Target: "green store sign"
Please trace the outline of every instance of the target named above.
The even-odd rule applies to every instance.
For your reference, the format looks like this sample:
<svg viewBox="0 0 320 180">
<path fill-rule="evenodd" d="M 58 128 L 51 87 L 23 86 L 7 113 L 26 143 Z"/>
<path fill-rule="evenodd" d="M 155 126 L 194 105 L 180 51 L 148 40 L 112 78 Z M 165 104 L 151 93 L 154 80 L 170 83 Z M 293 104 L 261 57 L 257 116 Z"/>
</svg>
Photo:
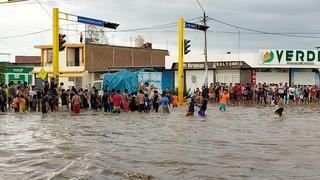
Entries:
<svg viewBox="0 0 320 180">
<path fill-rule="evenodd" d="M 315 65 L 320 65 L 320 51 L 310 50 L 277 50 L 271 49 L 273 50 L 260 50 L 259 55 L 259 64 L 263 64 L 266 65 L 270 64 L 275 65 L 296 64 Z"/>
<path fill-rule="evenodd" d="M 34 69 L 31 67 L 17 67 L 19 66 L 15 67 L 11 67 L 7 66 L 5 69 L 5 73 L 29 73 Z"/>
</svg>

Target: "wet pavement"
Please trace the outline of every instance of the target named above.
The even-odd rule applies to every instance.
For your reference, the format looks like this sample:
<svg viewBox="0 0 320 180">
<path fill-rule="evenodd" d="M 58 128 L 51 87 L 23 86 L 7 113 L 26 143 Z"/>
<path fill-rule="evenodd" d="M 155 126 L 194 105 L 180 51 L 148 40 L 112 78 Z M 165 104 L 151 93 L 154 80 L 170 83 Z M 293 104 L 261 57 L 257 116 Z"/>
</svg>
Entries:
<svg viewBox="0 0 320 180">
<path fill-rule="evenodd" d="M 151 113 L 123 113 L 119 115 L 107 114 L 100 112 L 85 112 L 78 116 L 71 116 L 67 113 L 62 113 L 43 115 L 37 113 L 33 114 L 28 113 L 24 115 L 10 113 L 0 115 L 0 179 L 123 179 L 275 179 L 320 179 L 320 106 L 300 106 L 287 108 L 282 119 L 273 114 L 274 108 L 264 107 L 257 108 L 247 107 L 231 107 L 225 112 L 221 112 L 212 107 L 208 110 L 208 115 L 204 118 L 196 116 L 188 118 L 184 116 L 185 108 L 174 109 L 171 114 L 167 115 Z"/>
</svg>

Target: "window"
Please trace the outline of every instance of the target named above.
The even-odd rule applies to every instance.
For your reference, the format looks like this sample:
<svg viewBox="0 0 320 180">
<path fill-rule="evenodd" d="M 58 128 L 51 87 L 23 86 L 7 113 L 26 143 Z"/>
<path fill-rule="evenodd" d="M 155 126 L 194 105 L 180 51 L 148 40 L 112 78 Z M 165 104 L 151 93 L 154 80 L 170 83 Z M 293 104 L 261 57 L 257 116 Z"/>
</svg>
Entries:
<svg viewBox="0 0 320 180">
<path fill-rule="evenodd" d="M 67 62 L 67 66 L 80 66 L 80 48 L 69 48 L 67 49 L 68 55 Z"/>
<path fill-rule="evenodd" d="M 52 63 L 52 57 L 53 59 L 52 55 L 53 57 L 52 50 L 53 49 L 48 49 L 47 52 L 47 61 L 48 63 Z"/>
<path fill-rule="evenodd" d="M 81 88 L 82 88 L 82 78 L 80 77 L 69 77 L 69 83 L 71 86 L 69 86 L 69 89 L 73 88 L 71 87 L 74 86 L 78 89 Z"/>
</svg>

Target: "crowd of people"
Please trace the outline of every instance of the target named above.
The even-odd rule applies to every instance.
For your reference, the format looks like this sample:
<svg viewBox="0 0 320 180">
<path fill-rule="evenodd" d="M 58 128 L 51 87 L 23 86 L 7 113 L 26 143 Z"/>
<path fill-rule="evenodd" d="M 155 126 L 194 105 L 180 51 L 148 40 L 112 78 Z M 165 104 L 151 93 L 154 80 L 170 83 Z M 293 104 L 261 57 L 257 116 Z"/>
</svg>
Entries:
<svg viewBox="0 0 320 180">
<path fill-rule="evenodd" d="M 293 85 L 289 86 L 287 83 L 271 84 L 262 83 L 254 84 L 246 84 L 244 85 L 239 83 L 233 84 L 217 83 L 215 84 L 211 84 L 209 88 L 209 101 L 218 103 L 220 99 L 220 96 L 223 90 L 227 90 L 230 96 L 229 103 L 232 105 L 271 105 L 278 97 L 282 97 L 286 104 L 297 104 L 295 105 L 304 104 L 320 104 L 320 87 L 315 85 L 306 86 L 298 85 Z M 195 90 L 196 97 L 200 98 L 201 91 L 198 89 Z"/>
<path fill-rule="evenodd" d="M 67 89 L 64 87 L 64 83 L 57 83 L 56 79 L 52 78 L 50 82 L 46 81 L 42 88 L 36 88 L 36 86 L 29 86 L 26 82 L 22 84 L 19 80 L 16 84 L 11 81 L 8 85 L 4 84 L 0 84 L 0 111 L 4 112 L 7 111 L 11 111 L 23 113 L 26 111 L 35 112 L 41 112 L 44 114 L 50 112 L 56 112 L 60 111 L 67 112 L 73 112 L 74 114 L 78 114 L 82 111 L 90 109 L 98 111 L 111 112 L 116 113 L 132 111 L 145 112 L 153 111 L 158 113 L 160 106 L 163 113 L 170 113 L 169 106 L 177 107 L 177 96 L 175 93 L 171 94 L 169 90 L 166 91 L 161 94 L 156 90 L 152 90 L 148 84 L 146 83 L 144 88 L 135 93 L 128 93 L 127 88 L 122 92 L 119 90 L 113 89 L 109 92 L 100 93 L 96 88 L 86 89 L 72 87 L 71 89 Z"/>
<path fill-rule="evenodd" d="M 41 89 L 18 81 L 17 84 L 11 81 L 8 85 L 4 84 L 0 84 L 0 111 L 13 111 L 22 113 L 26 111 L 34 112 L 36 111 L 44 113 L 62 111 L 78 114 L 82 111 L 90 109 L 116 113 L 132 111 L 145 112 L 153 111 L 157 113 L 161 107 L 163 113 L 170 113 L 170 107 L 174 108 L 178 106 L 178 97 L 176 93 L 168 88 L 161 94 L 155 89 L 151 89 L 147 82 L 143 87 L 139 87 L 138 92 L 129 93 L 127 89 L 122 92 L 119 90 L 113 89 L 109 92 L 100 93 L 96 88 L 88 89 L 77 88 L 66 89 L 63 83 L 59 83 L 53 78 L 50 82 L 46 81 Z M 236 84 L 216 83 L 210 85 L 208 88 L 202 87 L 200 91 L 199 87 L 192 93 L 186 96 L 183 101 L 189 98 L 188 103 L 187 116 L 192 116 L 195 110 L 195 106 L 199 107 L 198 115 L 204 116 L 207 108 L 207 103 L 218 103 L 219 110 L 226 110 L 226 106 L 253 105 L 268 105 L 277 104 L 281 112 L 277 114 L 281 114 L 285 104 L 318 104 L 320 101 L 320 88 L 317 86 L 289 86 L 285 83 L 273 84 Z"/>
</svg>

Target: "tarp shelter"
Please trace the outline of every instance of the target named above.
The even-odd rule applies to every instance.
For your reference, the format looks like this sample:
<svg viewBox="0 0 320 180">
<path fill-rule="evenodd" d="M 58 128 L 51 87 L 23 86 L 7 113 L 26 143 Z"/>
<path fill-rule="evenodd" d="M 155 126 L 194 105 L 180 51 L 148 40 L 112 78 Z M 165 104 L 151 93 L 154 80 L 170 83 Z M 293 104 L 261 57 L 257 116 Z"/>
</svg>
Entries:
<svg viewBox="0 0 320 180">
<path fill-rule="evenodd" d="M 124 91 L 124 89 L 128 89 L 128 91 L 129 93 L 134 92 L 136 92 L 138 88 L 138 77 L 136 73 L 125 70 L 121 70 L 115 73 L 107 73 L 103 75 L 103 90 L 106 91 L 111 91 L 112 89 Z"/>
</svg>

